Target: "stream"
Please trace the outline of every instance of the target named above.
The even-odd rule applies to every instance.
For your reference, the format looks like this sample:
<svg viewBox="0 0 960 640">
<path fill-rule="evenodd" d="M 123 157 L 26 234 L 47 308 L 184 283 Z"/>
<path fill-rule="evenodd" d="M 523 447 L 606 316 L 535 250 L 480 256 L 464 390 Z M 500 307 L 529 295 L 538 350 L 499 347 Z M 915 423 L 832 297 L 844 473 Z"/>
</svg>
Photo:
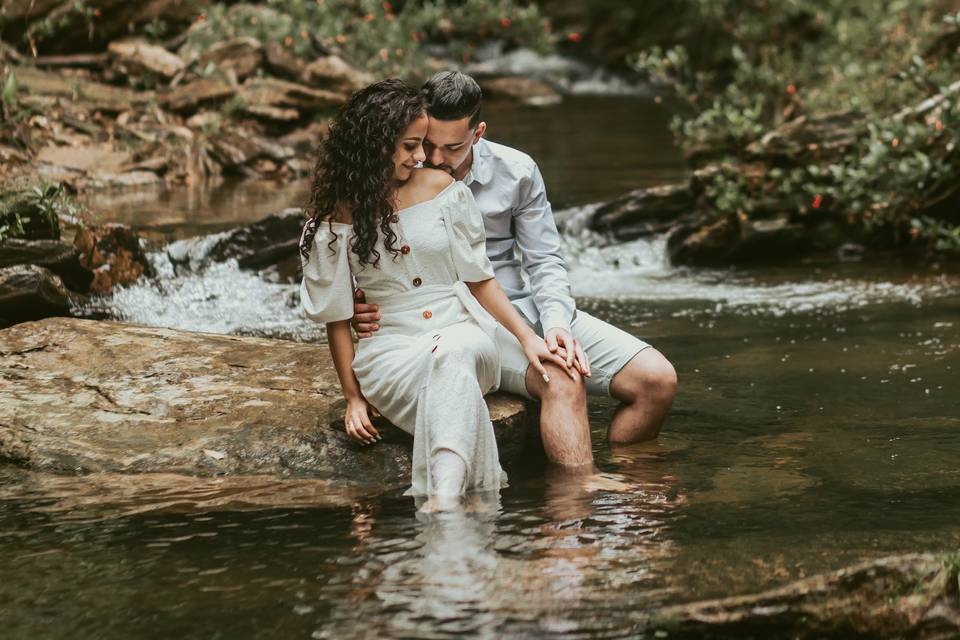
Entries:
<svg viewBox="0 0 960 640">
<path fill-rule="evenodd" d="M 960 277 L 933 265 L 816 262 L 749 270 L 696 270 L 670 266 L 662 236 L 611 246 L 585 233 L 569 231 L 564 239 L 573 289 L 580 307 L 650 341 L 675 364 L 681 383 L 673 411 L 658 441 L 611 449 L 603 437 L 615 407 L 611 400 L 592 398 L 590 409 L 597 465 L 636 487 L 629 493 L 595 492 L 537 462 L 515 472 L 499 499 L 478 500 L 471 512 L 418 517 L 410 499 L 362 482 L 337 487 L 325 482 L 264 479 L 241 492 L 224 478 L 172 482 L 40 476 L 14 467 L 0 467 L 0 608 L 9 637 L 498 638 L 631 638 L 643 612 L 658 605 L 751 592 L 883 554 L 960 549 Z M 491 138 L 522 148 L 539 160 L 559 219 L 573 219 L 591 204 L 634 188 L 684 178 L 684 164 L 666 129 L 667 111 L 647 98 L 578 96 L 545 110 L 491 104 L 485 111 Z M 323 330 L 302 318 L 295 283 L 240 270 L 230 261 L 179 274 L 161 249 L 152 254 L 159 277 L 116 293 L 108 313 L 125 321 L 203 331 L 321 341 Z M 188 242 L 303 202 L 307 182 L 281 185 L 235 184 L 160 194 L 93 194 L 89 206 L 162 242 Z"/>
</svg>

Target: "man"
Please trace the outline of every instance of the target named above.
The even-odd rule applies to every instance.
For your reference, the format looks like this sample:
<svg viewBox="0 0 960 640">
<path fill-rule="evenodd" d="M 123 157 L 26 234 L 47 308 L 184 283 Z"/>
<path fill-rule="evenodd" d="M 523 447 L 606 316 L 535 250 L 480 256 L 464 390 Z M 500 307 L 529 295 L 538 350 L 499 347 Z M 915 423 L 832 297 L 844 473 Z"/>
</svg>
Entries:
<svg viewBox="0 0 960 640">
<path fill-rule="evenodd" d="M 424 148 L 429 166 L 445 170 L 470 188 L 484 217 L 488 253 L 497 279 L 521 314 L 545 339 L 550 349 L 566 357 L 567 370 L 549 363 L 549 382 L 530 368 L 518 343 L 511 335 L 499 345 L 502 363 L 501 389 L 541 400 L 541 433 L 547 455 L 552 462 L 568 467 L 593 465 L 585 394 L 609 395 L 620 402 L 608 431 L 610 443 L 627 443 L 656 438 L 673 401 L 677 375 L 667 359 L 645 342 L 576 308 L 560 249 L 559 236 L 538 166 L 529 156 L 517 150 L 485 140 L 486 123 L 481 118 L 482 90 L 471 77 L 459 72 L 439 72 L 422 87 L 428 105 L 429 125 Z M 364 304 L 361 292 L 355 305 L 353 325 L 362 340 L 378 329 L 379 314 L 376 305 Z M 521 271 L 525 273 L 530 285 L 524 282 Z"/>
</svg>

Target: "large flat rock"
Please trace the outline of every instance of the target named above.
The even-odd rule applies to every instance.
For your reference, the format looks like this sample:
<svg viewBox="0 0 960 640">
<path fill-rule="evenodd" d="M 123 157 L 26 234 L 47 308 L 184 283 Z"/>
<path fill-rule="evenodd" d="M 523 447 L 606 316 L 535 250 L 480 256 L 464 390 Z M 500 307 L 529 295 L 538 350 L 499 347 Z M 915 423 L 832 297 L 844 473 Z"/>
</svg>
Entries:
<svg viewBox="0 0 960 640">
<path fill-rule="evenodd" d="M 319 478 L 346 478 L 388 485 L 410 483 L 410 437 L 389 424 L 380 430 L 385 439 L 372 447 L 360 447 L 347 438 L 340 422 L 343 406 L 336 374 L 326 346 L 260 338 L 198 333 L 113 322 L 50 317 L 0 330 L 0 458 L 35 470 L 62 473 L 173 473 L 197 475 L 241 474 L 291 474 Z M 505 468 L 519 462 L 536 432 L 536 422 L 520 399 L 499 394 L 488 399 Z"/>
</svg>

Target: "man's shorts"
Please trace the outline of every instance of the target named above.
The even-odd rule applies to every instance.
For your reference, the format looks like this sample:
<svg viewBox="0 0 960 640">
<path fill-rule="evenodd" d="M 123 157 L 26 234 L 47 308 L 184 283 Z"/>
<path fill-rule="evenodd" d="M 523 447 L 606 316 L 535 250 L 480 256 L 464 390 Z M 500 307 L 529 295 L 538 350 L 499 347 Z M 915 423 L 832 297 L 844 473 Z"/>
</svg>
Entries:
<svg viewBox="0 0 960 640">
<path fill-rule="evenodd" d="M 584 350 L 589 360 L 591 376 L 585 379 L 588 394 L 609 396 L 611 380 L 636 354 L 651 345 L 616 327 L 577 309 L 571 327 L 572 334 Z M 501 389 L 528 398 L 532 397 L 526 389 L 525 378 L 529 363 L 517 339 L 508 331 L 496 331 L 501 359 Z M 538 334 L 544 335 L 540 324 L 533 327 Z"/>
</svg>

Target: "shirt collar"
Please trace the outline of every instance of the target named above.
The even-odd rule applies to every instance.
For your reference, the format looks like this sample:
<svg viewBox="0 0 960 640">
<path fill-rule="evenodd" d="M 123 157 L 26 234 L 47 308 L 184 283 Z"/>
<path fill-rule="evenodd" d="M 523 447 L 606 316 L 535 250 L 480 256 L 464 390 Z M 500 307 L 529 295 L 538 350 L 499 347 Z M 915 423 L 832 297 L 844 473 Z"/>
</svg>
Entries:
<svg viewBox="0 0 960 640">
<path fill-rule="evenodd" d="M 473 158 L 471 169 L 464 179 L 464 183 L 469 186 L 475 182 L 481 185 L 487 184 L 493 178 L 493 167 L 490 161 L 491 151 L 485 139 L 481 138 L 472 148 Z"/>
</svg>

